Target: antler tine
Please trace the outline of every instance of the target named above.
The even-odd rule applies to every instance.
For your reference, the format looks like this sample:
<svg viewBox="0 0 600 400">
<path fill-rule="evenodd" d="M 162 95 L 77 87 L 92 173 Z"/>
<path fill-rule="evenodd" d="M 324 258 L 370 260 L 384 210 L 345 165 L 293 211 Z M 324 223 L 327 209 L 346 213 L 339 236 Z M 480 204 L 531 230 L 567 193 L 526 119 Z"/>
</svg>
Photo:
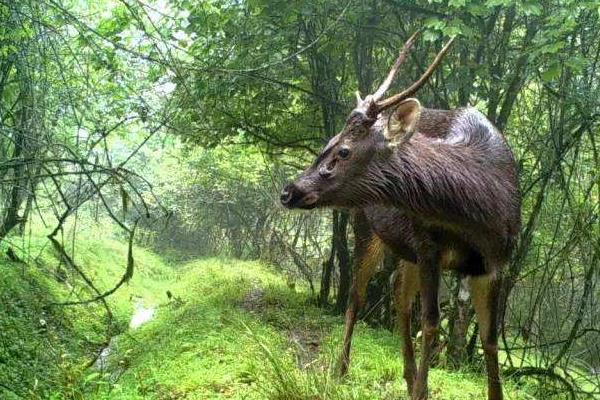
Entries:
<svg viewBox="0 0 600 400">
<path fill-rule="evenodd" d="M 412 45 L 420 33 L 420 30 L 418 30 L 407 40 L 403 46 L 399 55 L 392 67 L 388 75 L 384 81 L 377 90 L 371 97 L 376 101 L 382 98 L 384 94 L 389 88 L 398 72 L 400 67 L 404 62 Z"/>
<path fill-rule="evenodd" d="M 362 103 L 363 99 L 361 97 L 360 92 L 358 89 L 356 92 L 355 90 L 355 95 L 357 100 L 357 104 L 360 105 Z"/>
<path fill-rule="evenodd" d="M 379 112 L 380 112 L 407 98 L 412 95 L 422 87 L 427 81 L 441 62 L 448 51 L 454 40 L 452 37 L 440 51 L 427 69 L 416 82 L 413 83 L 410 87 L 399 93 L 384 100 L 375 102 Z"/>
</svg>

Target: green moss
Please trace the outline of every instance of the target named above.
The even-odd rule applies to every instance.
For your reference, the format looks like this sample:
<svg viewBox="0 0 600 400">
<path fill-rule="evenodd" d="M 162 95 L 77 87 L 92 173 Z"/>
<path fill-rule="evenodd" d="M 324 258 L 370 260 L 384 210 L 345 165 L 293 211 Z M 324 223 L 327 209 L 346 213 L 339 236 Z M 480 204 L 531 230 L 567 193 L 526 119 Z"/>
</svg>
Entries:
<svg viewBox="0 0 600 400">
<path fill-rule="evenodd" d="M 305 288 L 291 289 L 274 270 L 260 263 L 218 258 L 199 260 L 182 265 L 167 265 L 158 257 L 142 249 L 135 249 L 135 272 L 132 280 L 108 299 L 118 328 L 123 332 L 113 342 L 106 372 L 87 366 L 106 339 L 106 313 L 99 304 L 70 307 L 46 307 L 49 303 L 73 299 L 73 287 L 77 287 L 80 299 L 92 296 L 72 271 L 66 271 L 68 285 L 57 281 L 54 272 L 59 262 L 41 237 L 30 241 L 28 254 L 39 254 L 37 263 L 30 260 L 29 266 L 3 261 L 0 292 L 3 310 L 1 335 L 21 338 L 14 345 L 4 348 L 0 365 L 0 378 L 4 383 L 23 375 L 20 388 L 31 398 L 80 399 L 273 399 L 390 399 L 407 398 L 406 386 L 403 380 L 399 337 L 389 332 L 370 328 L 361 322 L 356 326 L 350 374 L 343 382 L 332 378 L 332 370 L 342 337 L 343 318 L 329 315 L 313 305 Z M 116 240 L 80 239 L 75 250 L 75 260 L 101 291 L 109 289 L 119 280 L 125 269 L 126 245 Z M 433 369 L 430 375 L 430 390 L 433 399 L 479 399 L 485 397 L 485 379 L 482 373 L 448 371 Z M 156 309 L 155 318 L 136 329 L 126 329 L 135 304 L 140 301 Z M 508 399 L 523 397 L 510 385 L 505 385 Z M 44 314 L 48 320 L 47 327 L 40 333 L 39 319 Z"/>
<path fill-rule="evenodd" d="M 126 366 L 117 384 L 108 393 L 107 386 L 98 386 L 93 394 L 96 399 L 169 399 L 175 398 L 198 399 L 228 398 L 237 399 L 353 399 L 377 398 L 388 399 L 407 398 L 406 387 L 402 378 L 402 361 L 399 356 L 400 342 L 398 337 L 386 331 L 372 329 L 359 322 L 354 342 L 351 372 L 342 383 L 332 377 L 332 367 L 339 348 L 343 322 L 341 318 L 329 316 L 310 304 L 308 294 L 287 288 L 283 279 L 259 263 L 219 259 L 209 259 L 190 263 L 179 269 L 171 291 L 182 300 L 162 305 L 154 321 L 119 338 L 117 351 L 111 359 L 112 366 Z M 434 399 L 479 399 L 485 397 L 485 380 L 481 374 L 450 372 L 434 369 L 431 374 L 430 387 Z M 509 385 L 507 398 L 519 398 Z"/>
<path fill-rule="evenodd" d="M 113 314 L 110 325 L 105 307 L 98 303 L 67 307 L 56 304 L 68 301 L 89 299 L 95 295 L 82 281 L 79 275 L 61 263 L 45 237 L 33 236 L 10 245 L 25 263 L 12 262 L 0 257 L 0 381 L 11 389 L 0 389 L 0 398 L 17 398 L 21 395 L 30 398 L 80 398 L 85 379 L 91 373 L 88 367 L 106 341 L 108 335 L 120 330 L 126 329 L 135 301 L 139 296 L 150 302 L 158 302 L 159 295 L 166 297 L 163 285 L 170 279 L 172 268 L 167 266 L 156 256 L 142 249 L 136 249 L 134 254 L 136 271 L 132 280 L 106 300 Z M 111 289 L 125 271 L 126 247 L 116 240 L 87 238 L 78 241 L 75 250 L 67 249 L 83 272 L 94 282 L 100 292 Z M 0 249 L 4 254 L 9 244 L 4 243 Z"/>
</svg>

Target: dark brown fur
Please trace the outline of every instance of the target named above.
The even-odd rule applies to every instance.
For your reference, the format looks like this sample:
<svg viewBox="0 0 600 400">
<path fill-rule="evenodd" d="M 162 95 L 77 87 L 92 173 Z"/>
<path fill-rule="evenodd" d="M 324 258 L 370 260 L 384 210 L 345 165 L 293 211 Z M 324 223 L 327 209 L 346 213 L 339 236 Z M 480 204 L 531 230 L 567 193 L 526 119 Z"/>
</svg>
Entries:
<svg viewBox="0 0 600 400">
<path fill-rule="evenodd" d="M 469 275 L 483 275 L 483 280 L 473 277 L 474 293 L 478 293 L 477 303 L 488 372 L 489 399 L 502 399 L 497 370 L 496 298 L 499 285 L 497 272 L 508 260 L 514 247 L 520 226 L 520 200 L 515 163 L 503 137 L 486 118 L 474 109 L 442 110 L 421 109 L 413 136 L 396 147 L 390 145 L 386 130 L 389 116 L 370 112 L 372 104 L 368 98 L 352 112 L 343 131 L 331 140 L 317 159 L 294 184 L 288 185 L 282 194 L 282 203 L 291 208 L 344 207 L 364 210 L 365 222 L 372 232 L 363 232 L 371 244 L 373 235 L 385 243 L 404 259 L 417 264 L 419 288 L 422 294 L 423 328 L 423 342 L 420 369 L 411 368 L 415 360 L 405 360 L 408 366 L 406 378 L 414 400 L 427 397 L 427 374 L 439 317 L 437 293 L 439 284 L 439 271 L 450 248 L 454 250 L 453 262 L 456 268 Z M 357 308 L 361 305 L 360 293 L 354 293 L 347 317 L 346 336 L 350 338 Z M 359 254 L 356 268 L 360 268 L 362 258 Z M 409 308 L 412 300 L 408 299 L 403 306 Z M 404 352 L 412 354 L 412 347 Z M 407 327 L 402 327 L 403 337 Z"/>
<path fill-rule="evenodd" d="M 303 208 L 330 206 L 360 208 L 374 204 L 398 207 L 421 228 L 435 236 L 446 233 L 456 234 L 487 258 L 497 262 L 506 262 L 512 252 L 520 225 L 520 202 L 515 164 L 512 155 L 500 133 L 478 112 L 473 109 L 447 111 L 422 109 L 416 134 L 404 145 L 392 151 L 386 147 L 383 135 L 384 116 L 370 123 L 364 114 L 353 113 L 344 131 L 332 139 L 324 151 L 327 155 L 311 166 L 288 191 L 294 194 L 287 206 Z M 347 167 L 343 177 L 322 177 L 318 171 L 325 165 L 342 163 L 335 158 L 335 149 L 342 146 L 344 142 L 354 142 L 354 152 L 371 153 Z M 301 201 L 306 192 L 318 193 L 319 201 L 304 207 Z M 353 136 L 355 131 L 366 126 L 371 130 L 356 140 Z"/>
<path fill-rule="evenodd" d="M 364 172 L 365 179 L 360 183 L 368 185 L 372 203 L 396 205 L 428 229 L 441 233 L 445 231 L 459 235 L 487 258 L 499 262 L 506 262 L 512 252 L 520 225 L 520 202 L 515 165 L 504 139 L 481 114 L 471 109 L 447 112 L 447 118 L 443 118 L 443 111 L 424 109 L 421 115 L 416 134 L 401 148 L 388 158 L 374 160 Z M 435 130 L 435 123 L 447 131 Z"/>
<path fill-rule="evenodd" d="M 364 219 L 365 223 L 355 230 L 355 236 L 358 238 L 370 231 L 380 239 L 384 245 L 388 248 L 397 256 L 406 261 L 413 263 L 417 263 L 416 247 L 414 241 L 414 232 L 411 218 L 398 208 L 385 206 L 372 206 L 361 209 L 355 210 L 354 215 L 355 222 Z M 432 236 L 442 250 L 441 258 L 445 258 L 440 265 L 443 270 L 452 270 L 465 275 L 477 276 L 485 273 L 483 259 L 480 253 L 466 243 L 460 236 L 446 231 L 432 229 Z"/>
</svg>

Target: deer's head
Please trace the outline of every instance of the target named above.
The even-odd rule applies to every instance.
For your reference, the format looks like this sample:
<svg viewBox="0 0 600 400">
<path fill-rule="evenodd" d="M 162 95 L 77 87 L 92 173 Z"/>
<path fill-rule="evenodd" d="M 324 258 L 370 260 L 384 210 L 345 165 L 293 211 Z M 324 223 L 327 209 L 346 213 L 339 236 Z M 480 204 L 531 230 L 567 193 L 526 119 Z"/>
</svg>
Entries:
<svg viewBox="0 0 600 400">
<path fill-rule="evenodd" d="M 392 83 L 418 34 L 414 33 L 406 42 L 387 77 L 376 92 L 363 99 L 357 91 L 357 105 L 350 114 L 342 131 L 330 140 L 312 164 L 300 176 L 296 181 L 285 186 L 281 194 L 281 203 L 288 208 L 343 207 L 359 207 L 370 203 L 373 192 L 373 178 L 368 169 L 375 163 L 380 164 L 392 156 L 394 150 L 408 141 L 416 129 L 421 109 L 419 101 L 410 97 L 427 81 L 441 61 L 451 45 L 452 39 L 445 45 L 421 77 L 408 88 L 386 99 L 382 98 Z"/>
</svg>

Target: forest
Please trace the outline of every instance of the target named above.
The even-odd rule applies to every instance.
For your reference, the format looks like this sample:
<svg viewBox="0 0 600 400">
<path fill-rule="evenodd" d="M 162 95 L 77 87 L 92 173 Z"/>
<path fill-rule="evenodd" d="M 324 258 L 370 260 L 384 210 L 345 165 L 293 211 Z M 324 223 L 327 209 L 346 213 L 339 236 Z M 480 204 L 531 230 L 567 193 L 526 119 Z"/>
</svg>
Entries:
<svg viewBox="0 0 600 400">
<path fill-rule="evenodd" d="M 0 399 L 295 399 L 599 399 L 600 393 L 600 5 L 597 0 L 286 0 L 0 0 Z M 378 130 L 380 118 L 388 118 L 380 143 L 394 157 L 427 142 L 423 155 L 438 154 L 422 171 L 428 177 L 454 159 L 462 160 L 457 173 L 473 164 L 485 175 L 499 163 L 493 154 L 443 157 L 433 150 L 449 144 L 457 134 L 451 122 L 432 121 L 433 138 L 420 131 L 429 109 L 470 111 L 512 153 L 518 222 L 494 287 L 489 325 L 475 310 L 474 276 L 453 271 L 442 272 L 439 284 L 427 284 L 428 246 L 417 238 L 412 262 L 387 244 L 372 262 L 364 254 L 359 214 L 368 204 L 346 198 L 361 193 L 342 190 L 328 203 L 310 210 L 289 210 L 289 191 L 332 154 L 337 139 L 358 140 L 351 124 L 379 104 L 376 92 L 399 56 L 404 60 L 385 97 L 393 96 L 428 74 L 408 100 L 369 121 Z M 424 217 L 395 197 L 384 217 L 389 221 L 400 209 L 415 226 L 414 238 L 433 237 L 433 229 L 451 233 L 449 259 L 467 242 L 470 264 L 491 265 L 487 256 L 464 231 L 439 221 L 452 220 L 460 212 L 433 195 L 419 199 L 423 206 L 440 201 Z M 463 206 L 478 219 L 485 206 L 466 201 L 478 193 L 497 206 L 493 214 L 509 213 L 502 204 L 502 182 L 476 175 L 470 182 L 489 182 L 482 188 L 467 185 Z M 397 304 L 406 293 L 410 265 L 419 268 L 420 289 L 411 314 Z M 443 249 L 430 258 L 437 274 L 445 259 Z M 388 139 L 397 126 L 410 132 L 405 140 Z M 357 164 L 351 181 L 358 182 L 369 171 Z M 491 376 L 498 363 L 502 385 L 499 394 Z M 412 376 L 412 348 L 406 349 L 410 337 L 419 368 Z M 308 194 L 301 199 L 309 209 L 316 200 Z M 349 151 L 335 153 L 340 166 Z"/>
</svg>

